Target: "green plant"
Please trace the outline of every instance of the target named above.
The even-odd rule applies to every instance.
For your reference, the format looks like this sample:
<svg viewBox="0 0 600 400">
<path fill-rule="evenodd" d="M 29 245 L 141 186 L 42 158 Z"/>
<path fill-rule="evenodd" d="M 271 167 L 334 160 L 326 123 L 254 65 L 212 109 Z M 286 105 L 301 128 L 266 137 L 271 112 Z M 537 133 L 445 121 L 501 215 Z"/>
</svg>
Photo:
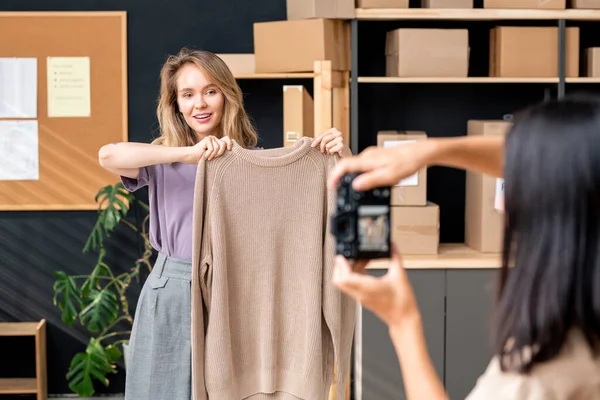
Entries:
<svg viewBox="0 0 600 400">
<path fill-rule="evenodd" d="M 88 275 L 69 275 L 62 271 L 55 272 L 54 293 L 53 304 L 61 309 L 63 322 L 70 327 L 77 321 L 94 335 L 90 339 L 85 352 L 78 353 L 72 359 L 66 376 L 71 390 L 84 398 L 94 395 L 94 379 L 108 387 L 109 382 L 107 374 L 116 373 L 117 362 L 123 354 L 118 346 L 128 342 L 133 319 L 130 313 L 126 292 L 133 279 L 139 276 L 141 268 L 147 267 L 149 271 L 153 268 L 150 261 L 152 250 L 146 228 L 149 217 L 148 205 L 137 199 L 119 183 L 102 188 L 96 195 L 95 200 L 98 204 L 98 214 L 96 222 L 83 248 L 84 254 L 93 251 L 98 253 L 96 264 Z M 106 251 L 105 242 L 121 223 L 136 232 L 143 239 L 144 249 L 142 256 L 135 261 L 134 265 L 129 271 L 116 275 L 105 260 Z M 125 218 L 135 201 L 146 213 L 139 229 Z M 129 324 L 128 330 L 116 330 L 119 323 Z"/>
</svg>

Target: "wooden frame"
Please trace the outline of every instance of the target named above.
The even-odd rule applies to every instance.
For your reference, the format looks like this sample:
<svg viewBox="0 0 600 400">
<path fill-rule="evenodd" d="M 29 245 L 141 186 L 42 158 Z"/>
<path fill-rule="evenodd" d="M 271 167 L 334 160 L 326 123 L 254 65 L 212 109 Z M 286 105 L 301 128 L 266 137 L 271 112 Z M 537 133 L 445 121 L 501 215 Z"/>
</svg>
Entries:
<svg viewBox="0 0 600 400">
<path fill-rule="evenodd" d="M 0 394 L 37 394 L 37 400 L 47 400 L 47 371 L 46 348 L 46 320 L 43 319 L 38 322 L 28 322 L 0 323 L 0 336 L 8 337 L 25 336 L 35 336 L 35 346 L 36 378 L 0 378 Z"/>
</svg>

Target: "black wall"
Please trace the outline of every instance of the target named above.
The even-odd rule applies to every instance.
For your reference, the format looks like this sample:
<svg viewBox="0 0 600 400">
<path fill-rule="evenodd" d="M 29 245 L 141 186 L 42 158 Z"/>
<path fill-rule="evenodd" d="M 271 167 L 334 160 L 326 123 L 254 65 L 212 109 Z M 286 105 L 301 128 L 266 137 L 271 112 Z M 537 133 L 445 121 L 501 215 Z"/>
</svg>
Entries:
<svg viewBox="0 0 600 400">
<path fill-rule="evenodd" d="M 187 46 L 225 53 L 253 52 L 252 22 L 286 19 L 286 0 L 171 0 L 129 1 L 101 0 L 2 0 L 0 11 L 74 11 L 127 10 L 128 16 L 129 135 L 131 141 L 147 141 L 156 134 L 155 108 L 160 67 L 167 55 Z M 84 349 L 89 337 L 84 328 L 66 328 L 61 322 L 58 309 L 52 305 L 53 271 L 86 274 L 94 264 L 96 255 L 85 255 L 80 251 L 95 221 L 95 212 L 1 212 L 0 217 L 0 321 L 48 320 L 48 363 L 49 393 L 70 393 L 65 377 L 72 355 Z M 360 148 L 376 144 L 376 131 L 383 129 L 425 129 L 430 136 L 465 135 L 467 120 L 471 118 L 500 118 L 520 107 L 543 98 L 547 90 L 552 96 L 556 85 L 410 84 L 400 85 L 360 84 Z M 242 81 L 241 86 L 246 95 L 246 106 L 258 127 L 262 146 L 273 147 L 282 145 L 282 84 L 306 84 L 312 93 L 311 80 L 301 81 L 264 80 L 260 81 Z M 464 172 L 432 167 L 428 181 L 429 199 L 441 205 L 441 241 L 446 242 L 462 242 L 464 226 Z M 380 23 L 360 22 L 360 75 L 383 75 L 384 30 L 403 25 L 390 22 Z M 31 375 L 30 361 L 33 356 L 28 340 L 2 340 L 0 346 L 0 376 Z M 124 271 L 139 254 L 140 246 L 134 236 L 123 230 L 116 237 L 117 246 L 109 249 L 109 261 Z M 97 384 L 98 393 L 118 393 L 123 391 L 124 375 L 119 371 L 107 389 Z M 476 71 L 485 71 L 485 39 L 478 39 Z M 141 285 L 136 283 L 129 291 L 133 308 Z"/>
</svg>

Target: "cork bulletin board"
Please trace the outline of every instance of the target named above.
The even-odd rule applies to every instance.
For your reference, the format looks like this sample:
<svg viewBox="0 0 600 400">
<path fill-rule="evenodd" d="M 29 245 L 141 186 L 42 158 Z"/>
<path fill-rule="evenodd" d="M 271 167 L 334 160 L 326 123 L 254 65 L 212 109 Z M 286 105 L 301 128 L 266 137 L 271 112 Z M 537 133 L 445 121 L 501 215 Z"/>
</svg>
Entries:
<svg viewBox="0 0 600 400">
<path fill-rule="evenodd" d="M 102 168 L 98 161 L 98 150 L 103 144 L 128 140 L 126 11 L 111 12 L 0 12 L 0 210 L 93 210 L 98 207 L 94 197 L 101 187 L 118 182 L 118 177 Z"/>
</svg>

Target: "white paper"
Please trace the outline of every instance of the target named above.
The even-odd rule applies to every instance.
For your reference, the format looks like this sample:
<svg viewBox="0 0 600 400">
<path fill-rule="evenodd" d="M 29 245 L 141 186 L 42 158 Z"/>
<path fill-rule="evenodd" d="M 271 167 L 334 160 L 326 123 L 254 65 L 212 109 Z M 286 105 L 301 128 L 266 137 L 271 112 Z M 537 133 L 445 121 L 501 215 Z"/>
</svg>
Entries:
<svg viewBox="0 0 600 400">
<path fill-rule="evenodd" d="M 504 211 L 504 179 L 501 178 L 497 178 L 496 181 L 495 202 L 494 206 L 496 210 L 501 212 Z"/>
<path fill-rule="evenodd" d="M 11 121 L 5 120 L 0 122 L 0 180 L 39 180 L 39 161 L 38 138 L 38 122 L 34 120 L 30 121 Z"/>
<path fill-rule="evenodd" d="M 47 57 L 47 64 L 48 108 L 48 117 L 89 117 L 91 114 L 90 61 L 90 57 Z"/>
<path fill-rule="evenodd" d="M 399 182 L 394 186 L 404 186 L 402 187 L 411 186 L 418 186 L 419 182 L 418 181 L 418 172 L 411 176 L 407 177 Z M 416 140 L 389 140 L 383 142 L 383 147 L 386 148 L 394 147 L 399 145 L 403 145 L 416 142 Z"/>
<path fill-rule="evenodd" d="M 0 118 L 37 118 L 37 58 L 0 58 Z"/>
</svg>

